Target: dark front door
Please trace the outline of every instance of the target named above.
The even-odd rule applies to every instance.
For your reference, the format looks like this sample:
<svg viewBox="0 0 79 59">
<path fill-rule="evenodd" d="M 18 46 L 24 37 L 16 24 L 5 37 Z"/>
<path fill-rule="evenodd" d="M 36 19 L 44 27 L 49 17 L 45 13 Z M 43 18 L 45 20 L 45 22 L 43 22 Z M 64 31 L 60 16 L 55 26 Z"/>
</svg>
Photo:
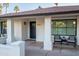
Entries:
<svg viewBox="0 0 79 59">
<path fill-rule="evenodd" d="M 33 21 L 31 22 L 30 23 L 30 38 L 35 39 L 36 37 L 36 23 L 37 22 Z"/>
</svg>

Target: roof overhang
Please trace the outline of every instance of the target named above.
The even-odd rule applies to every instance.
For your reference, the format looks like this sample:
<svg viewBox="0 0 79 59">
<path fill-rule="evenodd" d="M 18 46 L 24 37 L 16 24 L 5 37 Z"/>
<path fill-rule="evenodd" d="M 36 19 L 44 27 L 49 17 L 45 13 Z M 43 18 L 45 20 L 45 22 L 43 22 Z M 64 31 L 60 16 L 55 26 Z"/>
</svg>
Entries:
<svg viewBox="0 0 79 59">
<path fill-rule="evenodd" d="M 18 14 L 14 15 L 10 15 L 4 14 L 5 15 L 0 15 L 0 18 L 9 18 L 18 17 L 22 17 L 35 16 L 49 16 L 54 15 L 67 14 L 73 14 L 77 15 L 75 14 L 79 15 L 78 12 L 79 14 L 79 10 L 75 11 L 71 11 L 63 12 L 57 12 L 53 13 L 55 12 L 51 13 L 53 12 L 49 13 L 43 13 L 31 14 L 22 14 L 18 15 L 20 14 L 16 15 Z"/>
</svg>

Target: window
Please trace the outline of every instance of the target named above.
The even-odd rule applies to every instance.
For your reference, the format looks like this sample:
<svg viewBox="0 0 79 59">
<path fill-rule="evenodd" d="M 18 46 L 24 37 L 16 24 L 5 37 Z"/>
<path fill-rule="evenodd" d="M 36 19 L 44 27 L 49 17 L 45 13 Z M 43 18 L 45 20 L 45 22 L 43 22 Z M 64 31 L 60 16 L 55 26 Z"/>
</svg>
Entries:
<svg viewBox="0 0 79 59">
<path fill-rule="evenodd" d="M 7 34 L 7 30 L 6 32 L 7 29 L 7 25 L 6 27 L 7 23 L 6 21 L 1 21 L 0 24 L 0 34 Z"/>
<path fill-rule="evenodd" d="M 76 35 L 76 20 L 70 20 L 72 19 L 68 20 L 64 19 L 66 20 L 53 20 L 52 23 L 52 34 L 55 35 Z"/>
</svg>

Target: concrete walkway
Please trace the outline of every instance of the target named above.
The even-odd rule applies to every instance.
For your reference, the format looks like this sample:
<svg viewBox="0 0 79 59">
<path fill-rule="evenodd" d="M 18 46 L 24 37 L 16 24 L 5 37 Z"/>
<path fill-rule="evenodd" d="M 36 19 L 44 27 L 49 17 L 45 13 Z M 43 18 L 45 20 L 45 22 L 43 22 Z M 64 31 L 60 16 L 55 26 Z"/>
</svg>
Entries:
<svg viewBox="0 0 79 59">
<path fill-rule="evenodd" d="M 79 48 L 75 48 L 73 47 L 69 48 L 65 47 L 66 48 L 57 47 L 59 48 L 55 47 L 54 47 L 52 51 L 47 51 L 43 50 L 43 48 L 42 43 L 34 42 L 28 42 L 30 41 L 26 42 L 26 56 L 79 56 Z"/>
</svg>

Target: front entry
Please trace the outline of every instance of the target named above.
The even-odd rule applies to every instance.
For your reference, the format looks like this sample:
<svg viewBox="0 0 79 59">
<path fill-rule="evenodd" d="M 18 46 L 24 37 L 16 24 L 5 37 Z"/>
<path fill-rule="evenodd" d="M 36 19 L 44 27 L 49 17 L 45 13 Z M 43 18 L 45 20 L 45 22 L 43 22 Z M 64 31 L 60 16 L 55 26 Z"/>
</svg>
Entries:
<svg viewBox="0 0 79 59">
<path fill-rule="evenodd" d="M 36 38 L 36 21 L 31 21 L 30 24 L 30 39 L 31 37 L 34 41 Z"/>
</svg>

